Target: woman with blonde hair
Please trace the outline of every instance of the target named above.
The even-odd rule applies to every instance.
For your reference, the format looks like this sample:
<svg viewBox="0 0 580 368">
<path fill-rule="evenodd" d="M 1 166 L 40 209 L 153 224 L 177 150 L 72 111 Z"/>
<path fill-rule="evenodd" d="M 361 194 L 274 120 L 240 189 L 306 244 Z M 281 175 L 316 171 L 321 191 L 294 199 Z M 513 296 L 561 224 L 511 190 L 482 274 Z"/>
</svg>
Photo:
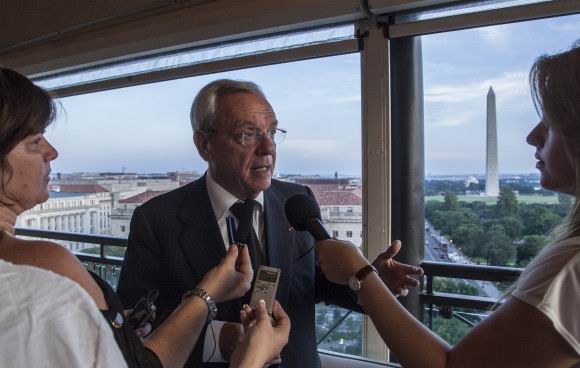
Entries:
<svg viewBox="0 0 580 368">
<path fill-rule="evenodd" d="M 550 56 L 542 56 L 536 60 L 530 73 L 530 80 L 532 95 L 541 120 L 528 135 L 527 142 L 536 148 L 535 156 L 542 186 L 549 190 L 574 196 L 575 203 L 567 219 L 555 233 L 553 242 L 543 250 L 521 275 L 512 292 L 498 309 L 464 336 L 453 348 L 429 330 L 403 309 L 373 271 L 363 279 L 359 295 L 363 308 L 371 317 L 385 342 L 404 367 L 473 367 L 534 367 L 567 368 L 575 366 L 580 362 L 580 43 L 568 51 Z M 322 268 L 329 280 L 344 285 L 350 277 L 369 264 L 353 244 L 334 240 L 319 242 L 317 248 Z M 396 241 L 392 246 L 399 247 L 401 242 Z"/>
</svg>

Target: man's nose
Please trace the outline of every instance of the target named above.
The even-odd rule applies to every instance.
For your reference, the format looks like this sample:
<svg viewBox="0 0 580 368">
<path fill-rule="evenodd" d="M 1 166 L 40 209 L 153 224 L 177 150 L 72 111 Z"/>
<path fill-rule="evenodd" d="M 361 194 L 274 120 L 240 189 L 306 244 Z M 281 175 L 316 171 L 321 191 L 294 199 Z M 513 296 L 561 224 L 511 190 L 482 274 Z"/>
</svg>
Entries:
<svg viewBox="0 0 580 368">
<path fill-rule="evenodd" d="M 257 148 L 257 152 L 263 155 L 270 154 L 274 152 L 275 152 L 275 150 L 276 146 L 274 142 L 274 138 L 270 136 L 269 132 L 265 132 L 265 133 L 259 136 L 259 139 Z"/>
</svg>

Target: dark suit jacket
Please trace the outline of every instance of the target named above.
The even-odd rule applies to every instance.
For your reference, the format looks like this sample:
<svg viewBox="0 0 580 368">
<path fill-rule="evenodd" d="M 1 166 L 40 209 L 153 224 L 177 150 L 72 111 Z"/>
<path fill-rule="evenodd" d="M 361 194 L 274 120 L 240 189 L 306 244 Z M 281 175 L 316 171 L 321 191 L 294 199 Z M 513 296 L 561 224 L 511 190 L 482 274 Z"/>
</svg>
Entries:
<svg viewBox="0 0 580 368">
<path fill-rule="evenodd" d="M 196 286 L 207 272 L 225 256 L 225 249 L 221 233 L 208 196 L 205 177 L 153 199 L 136 209 L 132 218 L 128 245 L 117 291 L 127 309 L 132 306 L 151 289 L 156 288 L 161 292 L 157 303 L 160 311 L 158 320 L 162 320 L 180 303 L 182 295 Z M 281 354 L 284 367 L 319 367 L 320 363 L 316 350 L 315 321 L 315 303 L 321 301 L 341 305 L 351 309 L 358 309 L 355 295 L 347 288 L 338 286 L 327 281 L 315 265 L 314 239 L 308 233 L 291 230 L 284 214 L 284 206 L 287 198 L 298 192 L 313 196 L 309 188 L 296 184 L 272 180 L 272 184 L 264 193 L 264 212 L 267 255 L 269 265 L 282 269 L 276 297 L 290 316 L 292 327 L 288 344 Z M 218 320 L 239 322 L 240 300 L 235 300 L 218 304 Z M 202 367 L 203 334 L 188 362 L 189 367 Z"/>
</svg>

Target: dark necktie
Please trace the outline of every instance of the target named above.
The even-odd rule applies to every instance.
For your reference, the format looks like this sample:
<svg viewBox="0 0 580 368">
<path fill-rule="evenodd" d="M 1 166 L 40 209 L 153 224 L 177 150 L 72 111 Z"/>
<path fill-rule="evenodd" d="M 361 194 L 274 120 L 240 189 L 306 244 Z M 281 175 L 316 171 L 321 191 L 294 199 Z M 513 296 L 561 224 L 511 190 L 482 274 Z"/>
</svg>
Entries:
<svg viewBox="0 0 580 368">
<path fill-rule="evenodd" d="M 254 281 L 262 261 L 262 253 L 259 241 L 253 226 L 253 220 L 254 208 L 259 203 L 252 199 L 248 199 L 244 203 L 238 202 L 233 205 L 230 210 L 236 217 L 238 220 L 238 224 L 235 236 L 235 241 L 243 244 L 247 244 L 250 255 L 253 271 L 254 269 Z"/>
</svg>

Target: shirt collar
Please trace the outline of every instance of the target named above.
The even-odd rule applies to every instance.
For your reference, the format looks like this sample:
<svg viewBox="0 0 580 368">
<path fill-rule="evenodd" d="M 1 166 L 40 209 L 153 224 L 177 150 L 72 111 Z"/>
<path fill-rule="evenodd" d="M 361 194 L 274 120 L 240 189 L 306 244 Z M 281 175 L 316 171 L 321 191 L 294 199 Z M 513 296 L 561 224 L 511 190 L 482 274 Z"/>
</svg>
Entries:
<svg viewBox="0 0 580 368">
<path fill-rule="evenodd" d="M 208 193 L 216 218 L 218 222 L 225 218 L 229 214 L 229 210 L 232 205 L 239 201 L 244 201 L 238 198 L 229 192 L 214 180 L 209 169 L 206 172 L 206 185 Z M 260 205 L 259 207 L 260 213 L 263 211 L 264 197 L 263 190 L 255 199 Z"/>
</svg>

